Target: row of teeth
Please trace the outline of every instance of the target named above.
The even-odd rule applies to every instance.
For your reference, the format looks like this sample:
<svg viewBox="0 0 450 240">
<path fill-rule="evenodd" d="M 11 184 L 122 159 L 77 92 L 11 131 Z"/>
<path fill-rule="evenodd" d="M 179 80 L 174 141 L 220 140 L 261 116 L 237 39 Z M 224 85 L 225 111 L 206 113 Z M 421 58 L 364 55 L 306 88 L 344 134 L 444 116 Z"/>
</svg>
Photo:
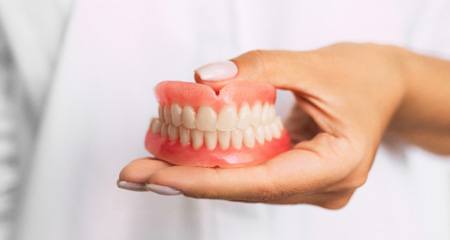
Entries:
<svg viewBox="0 0 450 240">
<path fill-rule="evenodd" d="M 236 149 L 241 149 L 243 145 L 249 148 L 253 148 L 257 143 L 261 145 L 265 142 L 281 136 L 283 126 L 280 118 L 276 116 L 273 105 L 256 103 L 251 109 L 248 104 L 243 104 L 238 113 L 233 106 L 224 106 L 217 115 L 211 107 L 200 107 L 196 113 L 191 106 L 181 107 L 177 104 L 161 107 L 159 113 L 159 118 L 153 119 L 150 126 L 153 134 L 159 134 L 163 137 L 173 141 L 179 140 L 182 146 L 192 145 L 193 149 L 198 149 L 205 145 L 207 149 L 214 150 L 218 144 L 221 149 L 226 150 L 231 146 Z"/>
<path fill-rule="evenodd" d="M 262 104 L 258 102 L 251 107 L 246 103 L 242 104 L 242 105 L 238 112 L 235 107 L 231 105 L 228 105 L 222 108 L 218 114 L 211 107 L 205 106 L 199 107 L 197 112 L 190 106 L 181 107 L 180 105 L 176 104 L 160 106 L 159 111 L 159 118 L 162 123 L 170 124 L 176 127 L 182 126 L 188 129 L 197 129 L 203 131 L 214 131 L 218 130 L 223 131 L 229 131 L 235 129 L 239 129 L 244 130 L 251 126 L 257 127 L 262 125 L 266 125 L 273 122 L 276 117 L 274 105 L 267 103 Z"/>
<path fill-rule="evenodd" d="M 160 134 L 162 138 L 167 138 L 172 141 L 179 141 L 182 146 L 186 146 L 191 144 L 194 149 L 198 149 L 205 145 L 208 150 L 214 150 L 219 145 L 222 150 L 226 150 L 231 146 L 236 149 L 241 149 L 243 145 L 249 148 L 253 148 L 256 144 L 256 142 L 261 145 L 266 141 L 270 141 L 275 138 L 280 138 L 283 127 L 280 119 L 278 116 L 273 123 L 263 126 L 259 126 L 257 127 L 251 126 L 244 130 L 236 129 L 229 131 L 204 131 L 196 129 L 189 129 L 182 126 L 176 127 L 174 125 L 162 123 L 160 119 L 154 118 L 151 123 L 150 127 L 153 134 Z"/>
</svg>

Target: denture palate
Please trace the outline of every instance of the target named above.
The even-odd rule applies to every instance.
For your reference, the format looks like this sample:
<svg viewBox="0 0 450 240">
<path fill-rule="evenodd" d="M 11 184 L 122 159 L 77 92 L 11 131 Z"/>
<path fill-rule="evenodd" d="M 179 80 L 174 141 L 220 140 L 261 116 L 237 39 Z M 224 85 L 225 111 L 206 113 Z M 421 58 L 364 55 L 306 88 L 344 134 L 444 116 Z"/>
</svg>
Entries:
<svg viewBox="0 0 450 240">
<path fill-rule="evenodd" d="M 191 145 L 195 149 L 199 149 L 204 145 L 208 150 L 213 150 L 219 147 L 223 150 L 230 148 L 240 149 L 244 146 L 248 148 L 253 148 L 257 144 L 261 145 L 274 139 L 280 138 L 283 127 L 280 117 L 276 116 L 275 108 L 272 104 L 256 102 L 252 107 L 247 103 L 241 104 L 238 110 L 234 105 L 226 105 L 222 107 L 218 113 L 211 107 L 207 106 L 202 106 L 197 109 L 187 105 L 185 106 L 175 103 L 160 106 L 159 111 L 159 118 L 152 119 L 151 126 L 151 132 L 165 138 L 170 141 L 178 141 L 183 146 Z"/>
</svg>

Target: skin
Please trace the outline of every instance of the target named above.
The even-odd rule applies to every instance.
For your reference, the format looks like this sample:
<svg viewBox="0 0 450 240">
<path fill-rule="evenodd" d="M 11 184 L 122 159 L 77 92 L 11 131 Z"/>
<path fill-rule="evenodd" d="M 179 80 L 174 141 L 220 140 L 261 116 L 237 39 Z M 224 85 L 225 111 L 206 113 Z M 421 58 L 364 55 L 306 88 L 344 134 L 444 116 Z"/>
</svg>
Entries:
<svg viewBox="0 0 450 240">
<path fill-rule="evenodd" d="M 150 183 L 170 187 L 189 197 L 278 204 L 311 204 L 330 209 L 337 209 L 346 205 L 354 192 L 365 183 L 382 137 L 388 135 L 408 141 L 438 154 L 450 154 L 450 62 L 417 54 L 398 47 L 370 44 L 341 43 L 308 52 L 278 51 L 251 51 L 233 59 L 239 70 L 238 75 L 226 81 L 252 80 L 266 82 L 280 89 L 289 90 L 295 95 L 297 102 L 287 123 L 291 135 L 296 142 L 293 148 L 258 166 L 234 169 L 217 169 L 175 166 L 153 159 L 145 158 L 136 160 L 127 165 L 120 174 L 119 180 L 140 184 Z M 196 80 L 216 87 L 226 82 L 204 82 L 197 75 Z"/>
</svg>

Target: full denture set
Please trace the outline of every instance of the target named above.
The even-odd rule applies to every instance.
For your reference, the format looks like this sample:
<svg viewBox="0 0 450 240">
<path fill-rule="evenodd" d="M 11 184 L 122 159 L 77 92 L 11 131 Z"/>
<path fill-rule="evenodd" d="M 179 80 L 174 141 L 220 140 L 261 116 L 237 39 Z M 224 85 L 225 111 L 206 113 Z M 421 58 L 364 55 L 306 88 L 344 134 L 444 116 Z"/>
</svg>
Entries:
<svg viewBox="0 0 450 240">
<path fill-rule="evenodd" d="M 272 86 L 265 84 L 249 83 L 241 82 L 228 84 L 217 92 L 205 85 L 185 82 L 166 81 L 159 84 L 156 88 L 156 93 L 160 104 L 159 111 L 159 118 L 152 119 L 146 140 L 146 148 L 157 157 L 173 164 L 208 167 L 233 167 L 251 165 L 265 161 L 290 147 L 288 133 L 284 130 L 281 120 L 276 114 L 274 106 L 275 96 L 275 90 Z"/>
</svg>

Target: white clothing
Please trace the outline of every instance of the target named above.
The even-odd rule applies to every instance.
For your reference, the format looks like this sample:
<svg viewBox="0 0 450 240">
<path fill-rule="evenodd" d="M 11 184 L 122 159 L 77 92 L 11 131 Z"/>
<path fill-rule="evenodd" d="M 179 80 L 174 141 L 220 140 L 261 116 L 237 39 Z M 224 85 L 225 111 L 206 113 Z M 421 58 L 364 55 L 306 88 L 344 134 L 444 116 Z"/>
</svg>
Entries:
<svg viewBox="0 0 450 240">
<path fill-rule="evenodd" d="M 450 34 L 448 30 L 450 3 L 444 0 L 318 1 L 221 0 L 217 1 L 135 0 L 130 1 L 108 0 L 77 0 L 71 9 L 68 27 L 64 28 L 69 4 L 55 0 L 40 0 L 40 8 L 52 14 L 29 12 L 30 19 L 20 15 L 22 9 L 30 9 L 28 0 L 0 0 L 0 22 L 3 26 L 18 74 L 16 81 L 3 81 L 21 88 L 5 107 L 16 114 L 1 114 L 0 120 L 9 123 L 4 129 L 21 137 L 15 140 L 1 136 L 0 161 L 17 158 L 23 168 L 8 171 L 13 179 L 25 179 L 17 194 L 18 217 L 12 228 L 14 238 L 20 240 L 38 239 L 47 240 L 72 239 L 77 240 L 118 239 L 248 239 L 446 239 L 450 239 L 450 175 L 448 158 L 436 156 L 412 146 L 388 144 L 380 149 L 367 183 L 356 193 L 348 206 L 340 211 L 329 211 L 310 206 L 273 206 L 159 196 L 151 193 L 137 193 L 116 189 L 115 184 L 120 168 L 132 159 L 147 155 L 143 147 L 143 139 L 151 116 L 157 115 L 157 104 L 152 89 L 158 81 L 169 79 L 192 80 L 192 69 L 205 63 L 229 58 L 249 50 L 258 48 L 300 50 L 309 49 L 340 41 L 368 41 L 401 45 L 443 55 L 450 55 Z M 279 98 L 284 106 L 280 111 L 285 112 L 290 99 L 285 95 Z M 2 187 L 11 186 L 10 181 L 0 179 Z M 23 28 L 30 30 L 30 35 L 24 34 Z M 3 150 L 4 145 L 16 150 Z"/>
</svg>

